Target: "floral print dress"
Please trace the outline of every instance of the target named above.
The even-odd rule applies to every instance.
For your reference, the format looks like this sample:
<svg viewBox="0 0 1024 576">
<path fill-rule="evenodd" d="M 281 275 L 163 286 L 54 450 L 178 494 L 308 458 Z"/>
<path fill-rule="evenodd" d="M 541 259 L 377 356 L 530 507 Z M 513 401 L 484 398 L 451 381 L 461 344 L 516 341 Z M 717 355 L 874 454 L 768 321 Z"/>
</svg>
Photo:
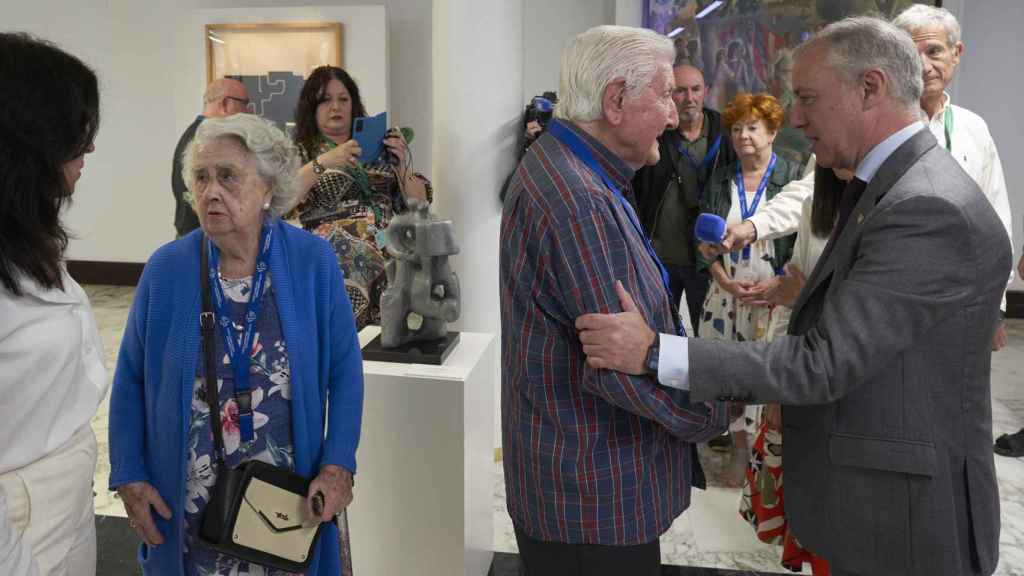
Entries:
<svg viewBox="0 0 1024 576">
<path fill-rule="evenodd" d="M 215 357 L 220 359 L 217 369 L 220 415 L 227 467 L 234 468 L 248 460 L 258 460 L 286 469 L 295 469 L 291 422 L 291 387 L 288 355 L 270 279 L 268 275 L 251 354 L 250 385 L 252 400 L 254 437 L 251 442 L 241 443 L 237 407 L 234 397 L 234 376 L 221 331 L 216 329 Z M 216 552 L 201 543 L 198 534 L 205 508 L 211 496 L 220 469 L 215 462 L 213 433 L 211 429 L 209 407 L 205 397 L 205 364 L 201 347 L 193 390 L 189 433 L 185 509 L 185 542 L 184 563 L 186 576 L 282 576 L 288 573 L 239 560 Z M 252 277 L 235 280 L 219 279 L 227 302 L 225 308 L 232 319 L 236 334 L 242 334 L 242 323 L 251 290 Z"/>
</svg>

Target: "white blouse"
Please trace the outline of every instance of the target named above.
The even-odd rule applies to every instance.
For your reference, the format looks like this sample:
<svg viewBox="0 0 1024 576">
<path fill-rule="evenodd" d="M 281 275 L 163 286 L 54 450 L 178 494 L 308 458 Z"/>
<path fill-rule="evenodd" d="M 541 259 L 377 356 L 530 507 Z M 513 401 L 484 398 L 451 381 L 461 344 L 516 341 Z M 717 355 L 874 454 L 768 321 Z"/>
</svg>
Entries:
<svg viewBox="0 0 1024 576">
<path fill-rule="evenodd" d="M 43 288 L 31 279 L 23 278 L 21 284 L 23 294 L 17 297 L 0 285 L 0 447 L 0 474 L 23 467 L 38 460 L 66 443 L 78 429 L 89 424 L 109 386 L 100 336 L 87 296 L 81 287 L 62 269 L 65 290 Z"/>
</svg>

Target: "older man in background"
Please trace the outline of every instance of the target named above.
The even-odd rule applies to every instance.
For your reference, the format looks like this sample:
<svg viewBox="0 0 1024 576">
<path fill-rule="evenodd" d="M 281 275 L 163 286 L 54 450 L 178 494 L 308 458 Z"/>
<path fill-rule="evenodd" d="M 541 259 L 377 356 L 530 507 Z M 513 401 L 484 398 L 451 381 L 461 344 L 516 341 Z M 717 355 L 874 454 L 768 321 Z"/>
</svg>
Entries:
<svg viewBox="0 0 1024 576">
<path fill-rule="evenodd" d="M 521 557 L 530 576 L 586 574 L 655 576 L 661 574 L 659 537 L 689 504 L 691 486 L 705 484 L 694 446 L 723 432 L 727 424 L 727 406 L 721 401 L 690 403 L 688 393 L 658 385 L 656 365 L 638 376 L 588 368 L 573 323 L 584 313 L 619 311 L 615 288 L 617 277 L 637 296 L 635 312 L 661 331 L 677 333 L 679 320 L 669 303 L 668 278 L 626 198 L 635 169 L 659 161 L 658 135 L 677 124 L 673 99 L 672 42 L 648 30 L 603 25 L 578 35 L 563 52 L 558 106 L 549 128 L 528 150 L 510 181 L 501 223 L 500 278 L 502 329 L 502 429 L 508 510 L 514 524 Z"/>
<path fill-rule="evenodd" d="M 985 121 L 978 115 L 962 107 L 953 105 L 946 89 L 952 82 L 964 48 L 959 22 L 947 9 L 915 3 L 894 18 L 894 24 L 908 32 L 912 37 L 922 58 L 924 87 L 921 100 L 921 107 L 927 118 L 927 127 L 978 185 L 997 213 L 1012 243 L 1012 219 L 1005 180 L 998 152 Z M 1000 321 L 993 342 L 993 349 L 997 350 L 1006 344 L 1004 328 Z M 1005 293 L 1000 308 L 1006 313 Z"/>
<path fill-rule="evenodd" d="M 225 117 L 247 111 L 249 100 L 247 89 L 241 82 L 228 78 L 219 78 L 210 83 L 203 96 L 204 107 L 202 112 L 185 131 L 181 136 L 175 149 L 172 164 L 171 184 L 175 202 L 175 212 L 174 223 L 178 238 L 199 227 L 198 218 L 186 196 L 187 188 L 181 173 L 182 169 L 181 154 L 192 140 L 199 125 L 207 118 Z"/>
</svg>

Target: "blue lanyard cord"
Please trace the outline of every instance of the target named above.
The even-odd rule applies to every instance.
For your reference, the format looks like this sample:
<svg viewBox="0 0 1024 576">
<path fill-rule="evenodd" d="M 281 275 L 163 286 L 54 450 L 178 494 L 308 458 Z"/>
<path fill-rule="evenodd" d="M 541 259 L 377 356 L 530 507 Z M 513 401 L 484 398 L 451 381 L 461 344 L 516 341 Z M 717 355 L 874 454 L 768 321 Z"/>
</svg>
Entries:
<svg viewBox="0 0 1024 576">
<path fill-rule="evenodd" d="M 680 140 L 677 144 L 677 150 L 687 161 L 692 166 L 696 169 L 704 170 L 710 166 L 721 145 L 721 135 L 719 135 L 707 152 L 702 162 L 699 165 L 684 147 L 681 136 Z"/>
<path fill-rule="evenodd" d="M 945 144 L 947 151 L 951 151 L 953 127 L 954 127 L 952 103 L 947 103 L 947 107 L 944 114 L 944 126 Z"/>
<path fill-rule="evenodd" d="M 587 147 L 583 140 L 558 120 L 553 120 L 549 125 L 548 130 L 557 140 L 569 147 L 570 151 L 595 173 L 599 176 L 605 185 L 618 200 L 634 229 L 643 242 L 647 252 L 660 273 L 664 289 L 671 303 L 672 293 L 668 273 L 643 230 L 635 211 Z M 679 335 L 686 336 L 682 326 L 678 325 Z"/>
<path fill-rule="evenodd" d="M 265 224 L 261 236 L 261 245 L 244 320 L 244 330 L 240 339 L 235 338 L 230 316 L 226 311 L 226 299 L 219 278 L 219 251 L 213 243 L 209 241 L 209 263 L 208 280 L 211 284 L 217 321 L 221 328 L 225 345 L 234 372 L 234 394 L 238 410 L 240 435 L 243 442 L 253 441 L 253 419 L 249 381 L 250 365 L 254 336 L 264 293 L 266 289 L 266 277 L 269 269 L 268 262 L 272 236 L 272 227 Z"/>
<path fill-rule="evenodd" d="M 773 151 L 769 164 L 766 169 L 759 184 L 752 201 L 748 207 L 744 180 L 741 165 L 737 162 L 736 174 L 735 179 L 741 212 L 741 220 L 746 220 L 752 216 L 756 211 L 760 201 L 765 192 L 770 177 L 774 170 L 777 160 L 776 154 Z M 743 248 L 742 256 L 744 260 L 750 260 L 750 245 Z"/>
</svg>

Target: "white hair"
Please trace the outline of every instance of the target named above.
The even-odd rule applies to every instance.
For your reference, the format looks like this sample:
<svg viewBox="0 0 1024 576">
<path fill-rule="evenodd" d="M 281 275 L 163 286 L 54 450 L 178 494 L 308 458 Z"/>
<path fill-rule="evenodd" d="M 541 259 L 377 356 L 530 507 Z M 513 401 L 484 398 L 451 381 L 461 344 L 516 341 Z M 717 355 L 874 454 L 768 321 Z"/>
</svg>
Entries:
<svg viewBox="0 0 1024 576">
<path fill-rule="evenodd" d="M 292 141 L 270 121 L 251 114 L 240 113 L 228 117 L 207 119 L 200 124 L 193 139 L 182 153 L 182 176 L 189 190 L 194 190 L 195 178 L 194 168 L 197 155 L 201 148 L 220 138 L 234 138 L 255 159 L 258 172 L 271 190 L 269 213 L 274 216 L 281 216 L 291 210 L 298 201 L 298 192 L 293 184 L 301 163 L 298 149 Z"/>
<path fill-rule="evenodd" d="M 920 112 L 920 98 L 923 91 L 922 62 L 916 46 L 907 32 L 882 19 L 868 16 L 846 18 L 828 25 L 795 50 L 794 59 L 814 46 L 823 45 L 827 48 L 827 62 L 839 76 L 849 84 L 857 82 L 866 71 L 874 69 L 882 70 L 888 78 L 889 95 L 904 105 L 908 111 Z"/>
<path fill-rule="evenodd" d="M 604 25 L 592 28 L 576 36 L 562 52 L 560 77 L 559 98 L 554 114 L 557 118 L 577 122 L 592 122 L 602 117 L 602 96 L 605 88 L 615 80 L 622 79 L 630 96 L 649 86 L 660 65 L 671 66 L 675 56 L 674 46 L 670 40 L 650 30 L 623 26 Z"/>
<path fill-rule="evenodd" d="M 949 48 L 954 46 L 961 40 L 961 28 L 955 16 L 948 9 L 920 4 L 914 4 L 903 11 L 893 20 L 893 24 L 909 33 L 924 29 L 940 27 L 945 31 Z"/>
</svg>

